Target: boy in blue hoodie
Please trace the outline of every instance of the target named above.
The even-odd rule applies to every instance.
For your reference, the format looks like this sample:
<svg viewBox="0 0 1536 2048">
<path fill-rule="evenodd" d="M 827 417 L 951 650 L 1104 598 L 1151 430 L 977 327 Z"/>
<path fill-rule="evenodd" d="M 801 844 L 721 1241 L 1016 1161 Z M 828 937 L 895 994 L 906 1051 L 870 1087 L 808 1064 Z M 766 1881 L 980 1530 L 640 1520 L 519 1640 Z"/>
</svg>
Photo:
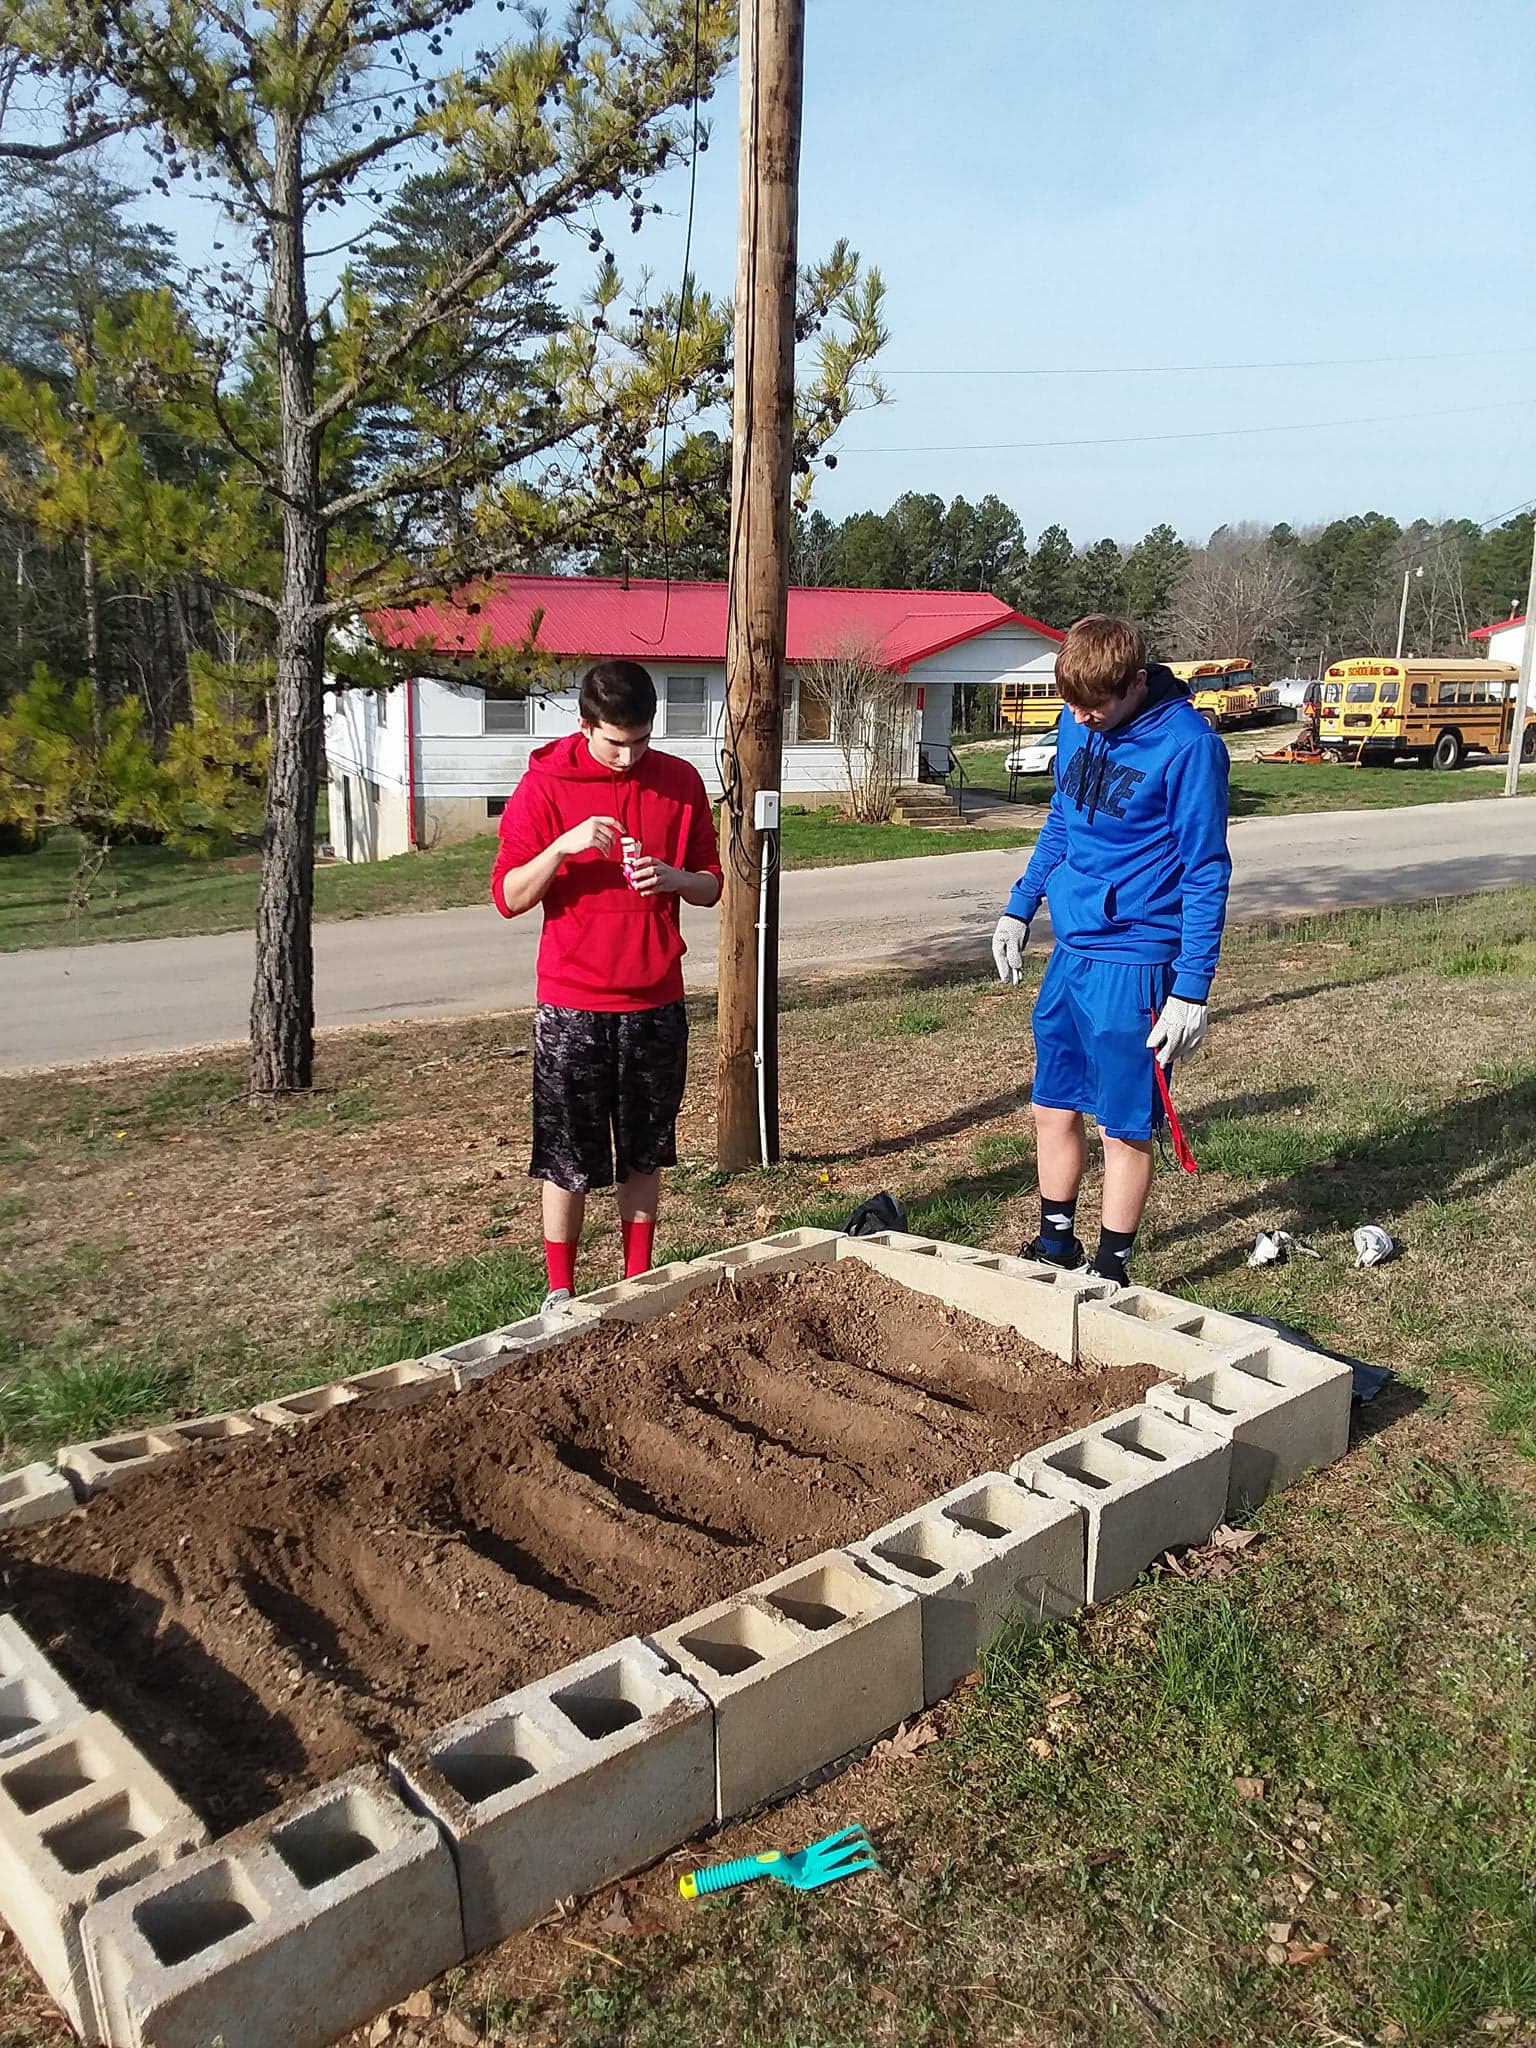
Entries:
<svg viewBox="0 0 1536 2048">
<path fill-rule="evenodd" d="M 1076 1200 L 1086 1161 L 1085 1111 L 1097 1118 L 1104 1150 L 1101 1232 L 1091 1271 L 1123 1285 L 1153 1175 L 1153 1138 L 1164 1117 L 1153 1067 L 1193 1055 L 1206 1035 L 1208 995 L 1218 956 L 1230 879 L 1227 748 L 1194 709 L 1187 688 L 1164 667 L 1148 662 L 1142 634 L 1129 621 L 1093 614 L 1070 628 L 1057 658 L 1055 679 L 1064 703 L 1050 813 L 1025 873 L 1014 887 L 994 935 L 993 954 L 1001 980 L 1018 985 L 1031 922 L 1045 898 L 1056 943 L 1034 1005 L 1035 1074 L 1032 1096 L 1041 1201 L 1040 1230 L 1021 1255 L 1074 1269 L 1084 1264 L 1085 1250 L 1076 1233 Z"/>
</svg>

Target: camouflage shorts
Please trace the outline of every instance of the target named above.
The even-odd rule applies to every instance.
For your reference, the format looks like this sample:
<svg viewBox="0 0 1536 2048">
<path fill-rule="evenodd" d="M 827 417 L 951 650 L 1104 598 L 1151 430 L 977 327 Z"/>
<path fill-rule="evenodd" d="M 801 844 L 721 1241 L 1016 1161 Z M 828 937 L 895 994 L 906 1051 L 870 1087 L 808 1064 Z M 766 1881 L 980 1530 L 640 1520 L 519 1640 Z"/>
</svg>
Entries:
<svg viewBox="0 0 1536 2048">
<path fill-rule="evenodd" d="M 688 1027 L 684 1003 L 676 1002 L 657 1008 L 625 1012 L 597 1012 L 538 1005 L 534 1026 L 532 1177 L 549 1181 L 568 1192 L 584 1192 L 676 1163 L 675 1125 L 686 1082 Z"/>
</svg>

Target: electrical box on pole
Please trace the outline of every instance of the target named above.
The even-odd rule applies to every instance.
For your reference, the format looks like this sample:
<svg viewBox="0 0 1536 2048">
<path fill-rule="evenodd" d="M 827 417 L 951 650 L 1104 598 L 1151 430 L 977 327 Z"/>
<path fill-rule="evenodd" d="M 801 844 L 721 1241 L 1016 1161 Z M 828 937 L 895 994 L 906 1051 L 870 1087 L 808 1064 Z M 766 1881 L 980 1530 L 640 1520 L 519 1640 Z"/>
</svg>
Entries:
<svg viewBox="0 0 1536 2048">
<path fill-rule="evenodd" d="M 726 698 L 722 745 L 724 890 L 721 903 L 718 998 L 717 1161 L 730 1171 L 778 1159 L 778 870 L 776 830 L 761 822 L 760 796 L 780 790 L 793 444 L 798 187 L 804 56 L 804 0 L 743 0 L 740 25 L 741 119 L 738 267 L 736 288 Z"/>
</svg>

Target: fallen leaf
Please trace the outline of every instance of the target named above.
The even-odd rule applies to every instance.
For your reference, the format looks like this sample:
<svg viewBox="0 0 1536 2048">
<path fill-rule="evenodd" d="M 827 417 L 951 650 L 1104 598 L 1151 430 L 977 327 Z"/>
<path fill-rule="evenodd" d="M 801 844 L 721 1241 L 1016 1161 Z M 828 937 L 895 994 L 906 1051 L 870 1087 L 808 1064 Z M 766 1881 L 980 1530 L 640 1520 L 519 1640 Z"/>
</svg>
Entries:
<svg viewBox="0 0 1536 2048">
<path fill-rule="evenodd" d="M 1283 1966 L 1287 1960 L 1287 1952 L 1283 1945 L 1276 1943 L 1270 1943 L 1265 1946 L 1264 1954 L 1266 1962 L 1273 1966 Z"/>
<path fill-rule="evenodd" d="M 368 2030 L 366 2038 L 369 2048 L 380 2048 L 380 2044 L 388 2040 L 393 2030 L 393 2021 L 389 2014 L 385 2014 L 377 2017 Z"/>
<path fill-rule="evenodd" d="M 1053 1746 L 1046 1738 L 1037 1736 L 1027 1739 L 1025 1746 L 1036 1759 L 1043 1761 L 1049 1758 L 1053 1753 Z"/>
<path fill-rule="evenodd" d="M 1262 1800 L 1265 1794 L 1266 1782 L 1263 1778 L 1254 1776 L 1239 1776 L 1233 1779 L 1233 1788 L 1239 1798 L 1245 1800 Z"/>
<path fill-rule="evenodd" d="M 1253 1529 L 1237 1528 L 1222 1523 L 1213 1533 L 1210 1539 L 1210 1548 L 1219 1551 L 1241 1551 L 1258 1540 L 1259 1532 Z"/>
<path fill-rule="evenodd" d="M 1406 2040 L 1405 2030 L 1396 2022 L 1387 2022 L 1378 2030 L 1378 2038 L 1381 2043 L 1388 2044 L 1388 2048 L 1392 2048 Z"/>
<path fill-rule="evenodd" d="M 910 1723 L 903 1723 L 889 1739 L 875 1746 L 874 1756 L 888 1760 L 909 1762 L 915 1760 L 922 1749 L 938 1740 L 938 1730 L 930 1720 L 916 1720 Z"/>
<path fill-rule="evenodd" d="M 1046 1710 L 1057 1710 L 1076 1703 L 1081 1695 L 1075 1691 L 1067 1691 L 1050 1697 L 1045 1703 Z"/>
<path fill-rule="evenodd" d="M 456 2015 L 449 2014 L 442 2020 L 441 2029 L 444 2038 L 456 2048 L 479 2048 L 482 2038 L 479 2032 Z"/>
<path fill-rule="evenodd" d="M 1273 1921 L 1265 1923 L 1264 1932 L 1271 1943 L 1285 1944 L 1290 1941 L 1294 1930 L 1294 1921 Z"/>
<path fill-rule="evenodd" d="M 1364 1894 L 1355 1896 L 1352 1902 L 1352 1909 L 1356 1917 L 1374 1924 L 1380 1924 L 1391 1917 L 1393 1909 L 1390 1904 Z"/>
<path fill-rule="evenodd" d="M 634 1931 L 634 1924 L 621 1894 L 616 1892 L 602 1915 L 596 1923 L 599 1931 L 609 1935 L 631 1935 Z"/>
<path fill-rule="evenodd" d="M 432 2017 L 433 2005 L 430 1992 L 422 1988 L 392 2008 L 392 2015 L 410 2019 Z"/>
<path fill-rule="evenodd" d="M 1512 2033 L 1519 2023 L 1515 2015 L 1501 2013 L 1493 2013 L 1485 2017 L 1480 2023 L 1481 2031 L 1496 2035 Z"/>
<path fill-rule="evenodd" d="M 1315 1886 L 1316 1880 L 1297 1871 L 1292 1871 L 1289 1876 L 1299 1902 L 1304 1902 Z"/>
<path fill-rule="evenodd" d="M 1323 1941 L 1304 1942 L 1292 1940 L 1286 1945 L 1285 1958 L 1290 1967 L 1307 1967 L 1331 1957 L 1334 1952 L 1332 1945 Z"/>
</svg>

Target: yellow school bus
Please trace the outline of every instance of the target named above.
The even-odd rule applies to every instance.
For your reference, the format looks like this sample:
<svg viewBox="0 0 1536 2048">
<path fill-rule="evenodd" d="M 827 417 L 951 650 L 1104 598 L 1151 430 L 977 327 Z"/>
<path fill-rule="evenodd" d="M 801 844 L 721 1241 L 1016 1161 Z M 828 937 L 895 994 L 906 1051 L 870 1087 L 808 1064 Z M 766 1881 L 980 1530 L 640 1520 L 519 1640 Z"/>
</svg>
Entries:
<svg viewBox="0 0 1536 2048">
<path fill-rule="evenodd" d="M 1260 692 L 1256 688 L 1251 657 L 1218 657 L 1199 661 L 1169 663 L 1172 673 L 1189 685 L 1196 708 L 1214 729 L 1224 730 L 1257 720 Z"/>
<path fill-rule="evenodd" d="M 1054 726 L 1061 715 L 1064 706 L 1052 674 L 1037 674 L 1005 679 L 1000 688 L 999 715 L 1002 726 L 1017 733 L 1043 732 Z"/>
<path fill-rule="evenodd" d="M 1507 750 L 1512 732 L 1519 671 L 1510 665 L 1485 660 L 1395 659 L 1367 656 L 1332 664 L 1323 677 L 1320 712 L 1320 740 L 1325 756 L 1369 764 L 1411 758 L 1448 771 L 1459 767 L 1470 752 L 1498 753 Z M 1536 760 L 1536 725 L 1526 726 L 1522 758 Z"/>
</svg>

